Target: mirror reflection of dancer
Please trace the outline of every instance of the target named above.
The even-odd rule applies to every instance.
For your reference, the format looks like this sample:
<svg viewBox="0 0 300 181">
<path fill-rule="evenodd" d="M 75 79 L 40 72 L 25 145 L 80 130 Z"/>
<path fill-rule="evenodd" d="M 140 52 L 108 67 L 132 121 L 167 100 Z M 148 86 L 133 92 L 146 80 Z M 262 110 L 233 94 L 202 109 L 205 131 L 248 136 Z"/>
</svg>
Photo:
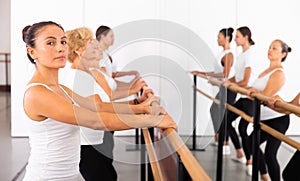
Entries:
<svg viewBox="0 0 300 181">
<path fill-rule="evenodd" d="M 100 107 L 88 98 L 85 98 L 77 94 L 65 86 L 59 84 L 58 77 L 59 69 L 63 68 L 66 64 L 67 48 L 66 36 L 63 28 L 55 22 L 48 21 L 36 23 L 31 26 L 26 26 L 23 30 L 23 39 L 26 44 L 27 55 L 30 61 L 35 65 L 36 69 L 30 81 L 24 94 L 23 105 L 26 114 L 30 120 L 28 123 L 28 133 L 31 150 L 24 179 L 25 181 L 40 180 L 83 180 L 79 171 L 80 149 L 80 131 L 79 126 L 100 130 L 122 130 L 134 128 L 150 127 L 167 128 L 171 127 L 177 129 L 176 124 L 168 114 L 159 116 L 144 114 L 140 115 L 132 114 L 119 114 L 102 112 Z M 85 54 L 81 58 L 91 59 L 100 57 L 98 47 L 93 44 L 89 44 Z"/>
</svg>

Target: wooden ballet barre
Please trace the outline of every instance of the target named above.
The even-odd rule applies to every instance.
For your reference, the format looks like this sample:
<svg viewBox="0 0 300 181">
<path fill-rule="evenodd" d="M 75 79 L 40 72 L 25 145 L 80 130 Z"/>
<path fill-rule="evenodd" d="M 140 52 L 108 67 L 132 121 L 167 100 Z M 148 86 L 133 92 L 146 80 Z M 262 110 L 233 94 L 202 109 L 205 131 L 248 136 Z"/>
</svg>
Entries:
<svg viewBox="0 0 300 181">
<path fill-rule="evenodd" d="M 185 144 L 174 129 L 173 128 L 169 128 L 164 132 L 166 136 L 170 141 L 173 147 L 177 152 L 179 154 L 180 158 L 182 161 L 192 180 L 208 181 L 212 180 L 211 179 L 204 170 L 196 159 L 192 154 Z"/>
<path fill-rule="evenodd" d="M 152 141 L 148 128 L 142 128 L 142 133 L 143 131 L 144 138 L 146 145 L 147 152 L 149 157 L 151 167 L 153 175 L 155 181 L 164 181 L 165 179 L 162 173 L 160 165 L 158 161 L 158 159 L 154 148 L 153 145 Z M 158 106 L 160 105 L 156 102 L 154 102 L 153 101 L 152 106 Z M 147 87 L 143 87 L 144 90 L 148 88 Z M 148 96 L 153 96 L 152 94 L 148 94 Z"/>
<path fill-rule="evenodd" d="M 262 130 L 273 136 L 278 139 L 286 143 L 300 151 L 300 143 L 299 143 L 279 132 L 260 122 L 260 126 Z M 247 121 L 251 123 L 253 123 L 253 118 L 247 115 L 247 114 L 240 110 L 229 104 L 225 103 L 225 107 L 229 110 L 239 115 Z M 197 91 L 215 102 L 216 104 L 220 104 L 220 100 L 216 99 L 209 95 L 197 88 Z"/>
<path fill-rule="evenodd" d="M 0 55 L 10 55 L 10 52 L 0 52 Z"/>
<path fill-rule="evenodd" d="M 144 139 L 146 144 L 146 148 L 148 153 L 149 158 L 152 171 L 153 175 L 155 181 L 164 181 L 165 179 L 162 173 L 160 165 L 157 158 L 155 150 L 153 146 L 149 131 L 148 132 L 148 128 L 142 128 L 143 136 L 144 134 Z"/>
<path fill-rule="evenodd" d="M 183 163 L 191 178 L 194 180 L 206 181 L 210 181 L 211 179 L 195 158 L 182 140 L 177 133 L 173 128 L 169 128 L 164 131 L 164 132 L 166 136 L 170 141 L 173 147 L 179 155 Z M 160 165 L 157 158 L 152 142 L 149 132 L 147 128 L 142 128 L 143 134 L 145 139 L 146 147 L 147 148 L 154 179 L 158 181 L 165 180 L 163 175 L 161 171 Z M 159 106 L 158 102 L 154 102 L 151 106 Z M 152 94 L 148 94 L 148 96 L 153 96 Z M 147 87 L 142 88 L 146 90 Z"/>
<path fill-rule="evenodd" d="M 293 105 L 292 104 L 280 101 L 276 101 L 274 105 L 275 107 L 282 108 L 295 114 L 300 115 L 300 107 Z M 240 87 L 236 85 L 230 85 L 232 86 L 228 86 L 227 88 L 238 93 L 245 94 L 243 95 L 248 95 L 248 90 L 244 88 Z M 196 75 L 202 78 L 206 79 L 212 84 L 218 86 L 222 86 L 222 82 L 216 79 L 217 78 L 210 77 L 203 75 Z M 267 102 L 270 98 L 270 97 L 265 96 L 259 93 L 253 93 L 249 96 L 253 97 L 257 97 L 256 98 L 263 102 Z"/>
</svg>

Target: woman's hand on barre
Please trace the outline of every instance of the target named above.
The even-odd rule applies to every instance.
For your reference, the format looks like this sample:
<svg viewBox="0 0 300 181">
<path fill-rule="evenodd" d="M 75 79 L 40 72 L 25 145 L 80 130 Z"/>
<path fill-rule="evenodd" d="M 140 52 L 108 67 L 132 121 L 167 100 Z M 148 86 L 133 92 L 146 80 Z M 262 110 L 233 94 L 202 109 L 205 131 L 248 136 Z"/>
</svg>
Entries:
<svg viewBox="0 0 300 181">
<path fill-rule="evenodd" d="M 140 77 L 140 73 L 138 71 L 134 70 L 130 71 L 128 71 L 128 75 L 132 75 L 136 77 Z"/>
<path fill-rule="evenodd" d="M 158 124 L 154 126 L 157 128 L 158 128 L 162 129 L 160 130 L 163 131 L 168 128 L 172 128 L 176 130 L 176 131 L 178 130 L 178 126 L 177 125 L 174 121 L 172 117 L 168 114 L 164 114 L 166 115 L 161 115 L 161 119 L 162 118 Z"/>
<path fill-rule="evenodd" d="M 159 106 L 150 106 L 149 109 L 150 107 L 149 111 L 151 111 L 147 114 L 156 115 L 166 115 L 167 113 L 163 107 Z"/>
<path fill-rule="evenodd" d="M 224 80 L 223 82 L 222 80 L 222 85 L 225 87 L 235 86 L 238 85 L 228 80 Z"/>
<path fill-rule="evenodd" d="M 195 71 L 190 71 L 191 74 L 196 75 L 206 75 L 206 73 L 205 72 Z"/>
<path fill-rule="evenodd" d="M 142 106 L 143 105 L 146 106 L 150 106 L 154 104 L 152 103 L 157 103 L 159 106 L 160 102 L 160 98 L 156 96 L 150 95 L 152 96 L 148 96 L 145 101 L 140 102 Z"/>
<path fill-rule="evenodd" d="M 129 93 L 130 95 L 138 93 L 143 87 L 147 86 L 146 82 L 144 80 L 140 79 L 136 81 L 135 81 L 131 87 L 130 88 Z"/>
<path fill-rule="evenodd" d="M 154 93 L 152 89 L 147 87 L 143 87 L 142 89 L 143 89 L 142 95 L 138 98 L 138 101 L 141 103 L 148 99 L 150 96 L 151 95 L 155 94 Z"/>
<path fill-rule="evenodd" d="M 275 108 L 275 104 L 277 101 L 281 101 L 284 102 L 284 101 L 280 96 L 276 95 L 268 99 L 267 104 L 270 108 L 274 109 Z"/>
<path fill-rule="evenodd" d="M 251 88 L 248 88 L 247 91 L 247 97 L 252 100 L 253 100 L 253 98 L 252 94 L 254 93 L 258 93 L 259 91 L 259 90 Z"/>
</svg>

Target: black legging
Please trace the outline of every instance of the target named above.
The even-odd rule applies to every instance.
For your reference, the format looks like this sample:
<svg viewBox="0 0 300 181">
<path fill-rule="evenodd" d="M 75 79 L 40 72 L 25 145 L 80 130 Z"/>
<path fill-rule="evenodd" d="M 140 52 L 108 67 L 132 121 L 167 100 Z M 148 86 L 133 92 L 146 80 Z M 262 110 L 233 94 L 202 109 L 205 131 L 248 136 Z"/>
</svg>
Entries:
<svg viewBox="0 0 300 181">
<path fill-rule="evenodd" d="M 260 144 L 264 143 L 266 141 L 265 151 L 263 155 L 263 153 L 261 149 L 260 148 L 259 155 L 259 165 L 260 173 L 262 174 L 266 174 L 268 169 L 269 175 L 272 181 L 280 181 L 280 167 L 277 158 L 277 153 L 281 143 L 281 141 L 274 137 L 263 131 L 261 131 L 260 136 Z M 290 119 L 289 115 L 285 115 L 283 116 L 266 120 L 262 120 L 261 122 L 266 125 L 283 134 L 285 134 L 289 126 L 290 120 Z M 249 138 L 252 146 L 253 133 L 251 133 Z M 266 168 L 267 165 L 267 170 Z"/>
<path fill-rule="evenodd" d="M 249 137 L 247 133 L 247 129 L 249 122 L 248 122 L 242 118 L 241 117 L 240 122 L 238 128 L 241 137 L 242 143 L 242 144 L 246 159 L 249 160 L 250 160 L 251 156 L 251 149 L 250 144 Z M 244 112 L 251 117 L 253 116 L 253 101 L 247 98 L 240 98 L 233 106 L 240 110 Z M 227 125 L 232 125 L 232 122 L 238 118 L 239 116 L 240 115 L 233 113 L 235 112 L 228 111 L 227 118 Z M 236 134 L 236 132 L 233 132 L 229 131 L 230 136 L 231 138 L 235 137 L 238 139 L 232 139 L 233 144 L 234 144 L 236 149 L 242 148 L 240 146 L 240 143 L 237 135 L 235 135 L 231 135 L 235 133 Z"/>
<path fill-rule="evenodd" d="M 224 137 L 225 141 L 228 141 L 229 139 L 229 134 L 232 140 L 234 140 L 238 139 L 237 133 L 236 132 L 232 125 L 226 124 L 227 126 L 224 133 L 224 130 L 220 130 L 221 123 L 227 121 L 227 109 L 223 107 L 221 107 L 217 104 L 213 102 L 212 106 L 210 108 L 210 113 L 212 120 L 215 132 L 216 133 L 222 134 L 226 137 Z M 216 96 L 216 99 L 220 99 L 219 100 L 223 97 L 221 96 L 226 96 L 226 103 L 232 105 L 234 104 L 236 97 L 237 93 L 227 89 L 226 92 L 223 92 L 219 91 Z"/>
<path fill-rule="evenodd" d="M 81 148 L 81 155 L 79 167 L 80 167 L 80 172 L 83 177 L 86 181 L 99 181 L 97 180 L 106 181 L 116 181 L 117 179 L 117 173 L 112 163 L 113 161 L 113 146 L 114 148 L 113 132 L 105 131 L 104 135 L 103 142 L 102 144 L 94 145 L 82 145 Z"/>
</svg>

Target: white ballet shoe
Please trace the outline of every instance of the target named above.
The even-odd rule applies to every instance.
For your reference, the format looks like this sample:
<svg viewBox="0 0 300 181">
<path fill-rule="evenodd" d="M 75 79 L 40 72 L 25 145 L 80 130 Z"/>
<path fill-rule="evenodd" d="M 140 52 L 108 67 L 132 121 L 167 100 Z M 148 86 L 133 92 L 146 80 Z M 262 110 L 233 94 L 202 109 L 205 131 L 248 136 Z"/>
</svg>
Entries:
<svg viewBox="0 0 300 181">
<path fill-rule="evenodd" d="M 230 155 L 231 151 L 230 150 L 230 146 L 228 145 L 224 145 L 223 148 L 223 155 Z"/>
<path fill-rule="evenodd" d="M 239 163 L 246 164 L 246 160 L 247 161 L 245 157 L 246 156 L 243 156 L 239 158 L 236 157 L 232 158 L 232 160 Z"/>
<path fill-rule="evenodd" d="M 250 165 L 246 165 L 246 173 L 248 176 L 252 176 L 252 164 Z"/>
</svg>

